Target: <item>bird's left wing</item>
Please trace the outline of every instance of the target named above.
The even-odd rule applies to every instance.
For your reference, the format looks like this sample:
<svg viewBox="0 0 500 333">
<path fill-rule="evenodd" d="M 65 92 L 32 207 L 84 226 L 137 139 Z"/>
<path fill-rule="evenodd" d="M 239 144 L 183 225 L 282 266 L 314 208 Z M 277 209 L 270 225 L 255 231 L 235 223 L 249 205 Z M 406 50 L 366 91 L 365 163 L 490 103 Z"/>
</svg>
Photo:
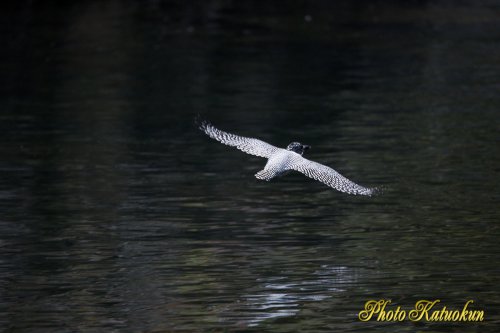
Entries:
<svg viewBox="0 0 500 333">
<path fill-rule="evenodd" d="M 216 128 L 208 122 L 202 121 L 199 126 L 199 128 L 212 138 L 226 145 L 233 146 L 242 151 L 249 154 L 261 157 L 268 158 L 275 152 L 280 149 L 276 147 L 258 139 L 238 136 L 230 133 L 225 132 Z"/>
<path fill-rule="evenodd" d="M 311 178 L 319 181 L 339 191 L 356 195 L 365 195 L 372 196 L 375 192 L 375 188 L 367 188 L 359 185 L 351 181 L 333 169 L 329 167 L 313 161 L 304 158 L 300 156 L 296 156 L 290 164 L 290 168 L 303 174 Z"/>
</svg>

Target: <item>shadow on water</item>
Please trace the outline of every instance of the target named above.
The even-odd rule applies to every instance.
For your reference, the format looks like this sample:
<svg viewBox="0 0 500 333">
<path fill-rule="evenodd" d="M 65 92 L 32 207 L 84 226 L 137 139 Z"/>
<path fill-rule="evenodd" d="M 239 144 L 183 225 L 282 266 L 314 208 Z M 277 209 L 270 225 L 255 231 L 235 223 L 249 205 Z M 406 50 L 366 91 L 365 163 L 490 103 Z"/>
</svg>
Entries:
<svg viewBox="0 0 500 333">
<path fill-rule="evenodd" d="M 60 5 L 35 3 L 6 6 L 0 26 L 4 47 L 1 56 L 0 170 L 0 327 L 12 332 L 40 330 L 63 333 L 69 330 L 194 331 L 244 330 L 281 332 L 380 331 L 468 331 L 495 332 L 499 321 L 498 255 L 499 219 L 498 72 L 498 5 L 487 1 L 452 6 L 440 1 L 434 3 L 300 2 L 290 5 L 212 2 L 189 6 L 179 1 L 113 2 Z M 313 146 L 307 157 L 332 167 L 362 185 L 384 187 L 383 195 L 371 198 L 344 195 L 297 174 L 263 183 L 253 178 L 266 162 L 223 146 L 203 135 L 192 123 L 196 114 L 201 114 L 222 129 L 284 146 L 295 139 Z M 366 300 L 386 298 L 408 310 L 419 299 L 441 299 L 448 307 L 460 307 L 471 298 L 487 315 L 484 323 L 400 323 L 360 322 L 357 317 Z"/>
</svg>

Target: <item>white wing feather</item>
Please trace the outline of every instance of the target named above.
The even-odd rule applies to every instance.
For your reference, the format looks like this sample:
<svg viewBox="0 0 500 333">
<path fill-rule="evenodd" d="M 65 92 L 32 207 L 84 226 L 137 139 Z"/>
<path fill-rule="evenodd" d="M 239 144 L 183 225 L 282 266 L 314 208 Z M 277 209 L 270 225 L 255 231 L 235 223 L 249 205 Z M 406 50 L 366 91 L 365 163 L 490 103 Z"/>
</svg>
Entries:
<svg viewBox="0 0 500 333">
<path fill-rule="evenodd" d="M 249 154 L 261 157 L 268 158 L 275 152 L 280 148 L 276 147 L 258 139 L 238 136 L 234 134 L 228 133 L 218 129 L 209 123 L 204 121 L 200 124 L 199 128 L 212 138 L 224 144 L 229 146 L 233 146 L 242 151 Z"/>
<path fill-rule="evenodd" d="M 311 178 L 321 182 L 339 191 L 356 195 L 365 195 L 370 196 L 375 193 L 375 189 L 361 186 L 351 181 L 333 169 L 329 167 L 313 161 L 304 158 L 300 156 L 296 156 L 290 166 L 290 168 L 303 174 Z"/>
</svg>

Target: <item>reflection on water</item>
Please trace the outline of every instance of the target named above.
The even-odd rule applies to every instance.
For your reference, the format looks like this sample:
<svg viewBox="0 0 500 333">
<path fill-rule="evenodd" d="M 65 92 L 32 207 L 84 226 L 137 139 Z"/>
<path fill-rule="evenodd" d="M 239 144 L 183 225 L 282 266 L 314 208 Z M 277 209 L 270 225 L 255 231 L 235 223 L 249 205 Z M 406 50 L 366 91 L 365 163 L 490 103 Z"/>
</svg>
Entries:
<svg viewBox="0 0 500 333">
<path fill-rule="evenodd" d="M 340 2 L 281 11 L 281 5 L 249 6 L 212 1 L 194 8 L 179 2 L 137 4 L 115 1 L 51 7 L 50 3 L 8 8 L 0 25 L 4 46 L 1 56 L 0 171 L 0 326 L 8 331 L 191 331 L 248 330 L 257 332 L 408 331 L 422 330 L 495 332 L 499 321 L 499 225 L 498 74 L 499 30 L 495 4 L 477 2 L 473 5 L 419 4 L 355 4 Z M 300 175 L 291 174 L 268 183 L 253 178 L 266 162 L 215 143 L 195 128 L 193 118 L 199 113 L 225 130 L 262 139 L 284 147 L 294 139 L 312 145 L 307 157 L 332 167 L 363 185 L 385 187 L 384 195 L 371 198 L 344 195 Z M 450 307 L 459 307 L 471 298 L 485 312 L 486 322 L 480 324 L 359 322 L 356 316 L 368 299 L 388 298 L 407 309 L 420 299 L 440 299 Z"/>
<path fill-rule="evenodd" d="M 312 278 L 304 279 L 304 277 L 295 282 L 288 282 L 287 277 L 272 277 L 259 286 L 258 289 L 264 289 L 261 292 L 250 295 L 244 295 L 242 303 L 246 309 L 238 309 L 237 312 L 248 311 L 251 317 L 246 320 L 250 326 L 254 326 L 265 319 L 292 316 L 300 311 L 300 304 L 304 302 L 321 301 L 329 297 L 333 297 L 336 292 L 342 292 L 346 290 L 342 288 L 343 284 L 353 283 L 353 276 L 347 272 L 347 267 L 320 267 L 319 270 L 313 273 Z"/>
</svg>

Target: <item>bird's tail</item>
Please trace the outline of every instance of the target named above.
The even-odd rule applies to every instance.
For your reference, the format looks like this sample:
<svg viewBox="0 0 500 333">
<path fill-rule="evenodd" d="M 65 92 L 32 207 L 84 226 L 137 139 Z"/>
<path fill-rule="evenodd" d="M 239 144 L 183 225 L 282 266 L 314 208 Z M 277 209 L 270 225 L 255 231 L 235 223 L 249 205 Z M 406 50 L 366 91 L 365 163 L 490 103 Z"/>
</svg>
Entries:
<svg viewBox="0 0 500 333">
<path fill-rule="evenodd" d="M 268 169 L 263 169 L 255 174 L 255 176 L 257 179 L 269 181 L 276 175 L 273 172 Z"/>
</svg>

